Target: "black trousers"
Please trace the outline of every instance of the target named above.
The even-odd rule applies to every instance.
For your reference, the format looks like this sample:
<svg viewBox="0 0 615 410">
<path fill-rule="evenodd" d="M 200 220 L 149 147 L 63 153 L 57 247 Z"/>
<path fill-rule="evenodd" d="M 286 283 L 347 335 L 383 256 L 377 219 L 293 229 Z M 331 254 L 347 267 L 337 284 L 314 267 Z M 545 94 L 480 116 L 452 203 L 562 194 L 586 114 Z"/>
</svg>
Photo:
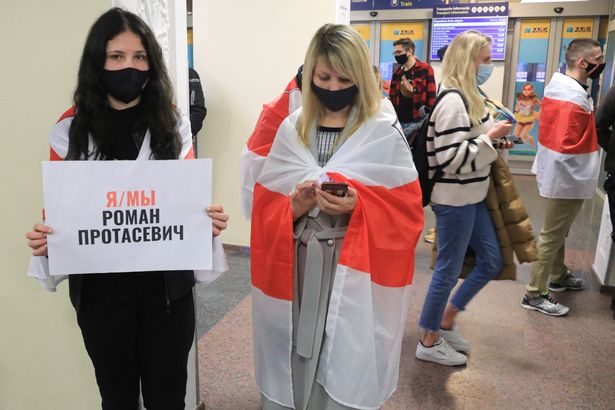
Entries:
<svg viewBox="0 0 615 410">
<path fill-rule="evenodd" d="M 166 306 L 165 300 L 165 289 L 162 275 L 155 273 L 88 275 L 84 283 L 81 308 L 76 314 L 81 329 L 86 349 L 93 363 L 104 410 L 137 410 L 139 391 L 143 394 L 144 404 L 147 410 L 184 410 L 186 389 L 188 354 L 194 338 L 195 315 L 192 291 Z"/>
</svg>

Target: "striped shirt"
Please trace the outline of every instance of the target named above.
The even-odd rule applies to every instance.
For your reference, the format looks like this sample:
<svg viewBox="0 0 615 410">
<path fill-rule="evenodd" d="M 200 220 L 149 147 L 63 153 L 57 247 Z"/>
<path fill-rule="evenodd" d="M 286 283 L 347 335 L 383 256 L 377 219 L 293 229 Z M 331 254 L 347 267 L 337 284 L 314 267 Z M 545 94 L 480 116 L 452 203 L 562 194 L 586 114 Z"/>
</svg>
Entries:
<svg viewBox="0 0 615 410">
<path fill-rule="evenodd" d="M 338 148 L 337 143 L 338 139 L 342 132 L 343 128 L 318 126 L 315 140 L 311 145 L 310 149 L 320 167 L 324 167 Z"/>
<path fill-rule="evenodd" d="M 434 110 L 430 118 L 426 144 L 431 178 L 437 167 L 441 167 L 444 173 L 435 183 L 431 197 L 431 203 L 455 206 L 461 206 L 480 202 L 485 199 L 488 189 L 491 164 L 497 157 L 497 152 L 486 133 L 493 125 L 493 120 L 486 110 L 480 124 L 472 125 L 468 114 L 460 95 L 456 93 L 449 93 L 443 97 Z"/>
</svg>

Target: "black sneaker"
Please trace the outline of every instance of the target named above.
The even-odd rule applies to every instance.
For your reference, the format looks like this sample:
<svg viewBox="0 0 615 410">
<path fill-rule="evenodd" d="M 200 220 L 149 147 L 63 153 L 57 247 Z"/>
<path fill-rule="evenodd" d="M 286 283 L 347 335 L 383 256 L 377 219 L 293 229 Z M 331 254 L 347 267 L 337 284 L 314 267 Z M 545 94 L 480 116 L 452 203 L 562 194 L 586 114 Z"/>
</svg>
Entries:
<svg viewBox="0 0 615 410">
<path fill-rule="evenodd" d="M 551 282 L 549 283 L 548 288 L 550 291 L 558 293 L 567 290 L 579 290 L 583 289 L 584 285 L 583 279 L 578 278 L 573 275 L 569 273 L 564 278 L 561 282 L 557 283 Z"/>
<path fill-rule="evenodd" d="M 521 303 L 521 307 L 525 309 L 532 310 L 536 310 L 544 314 L 551 316 L 564 316 L 569 312 L 569 308 L 556 302 L 547 295 L 541 295 L 534 297 L 530 297 L 526 294 L 523 299 Z"/>
</svg>

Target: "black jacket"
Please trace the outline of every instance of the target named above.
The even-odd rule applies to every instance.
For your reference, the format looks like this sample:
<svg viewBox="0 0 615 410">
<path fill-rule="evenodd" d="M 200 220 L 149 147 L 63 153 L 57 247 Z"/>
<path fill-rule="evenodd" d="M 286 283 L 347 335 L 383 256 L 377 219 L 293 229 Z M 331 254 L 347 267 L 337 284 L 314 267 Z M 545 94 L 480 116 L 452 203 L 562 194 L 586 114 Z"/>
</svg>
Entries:
<svg viewBox="0 0 615 410">
<path fill-rule="evenodd" d="M 192 135 L 195 136 L 201 129 L 207 113 L 201 81 L 197 72 L 193 69 L 189 68 L 189 80 L 190 102 L 190 118 Z"/>
<path fill-rule="evenodd" d="M 606 151 L 606 158 L 604 168 L 606 172 L 615 172 L 615 89 L 613 85 L 601 100 L 596 113 L 596 125 L 599 145 Z"/>
<path fill-rule="evenodd" d="M 194 271 L 188 271 L 147 272 L 148 280 L 158 281 L 162 277 L 160 292 L 156 293 L 161 296 L 159 304 L 163 304 L 170 308 L 172 302 L 180 298 L 190 292 L 195 283 Z M 124 286 L 126 282 L 120 275 L 132 275 L 132 273 L 125 273 L 121 274 L 95 274 L 69 275 L 69 294 L 71 302 L 77 312 L 81 310 L 85 301 L 83 297 L 84 287 L 88 281 L 96 281 L 100 276 L 104 276 L 109 279 L 106 283 L 106 288 L 97 289 L 102 292 L 113 292 L 117 291 L 117 287 Z"/>
</svg>

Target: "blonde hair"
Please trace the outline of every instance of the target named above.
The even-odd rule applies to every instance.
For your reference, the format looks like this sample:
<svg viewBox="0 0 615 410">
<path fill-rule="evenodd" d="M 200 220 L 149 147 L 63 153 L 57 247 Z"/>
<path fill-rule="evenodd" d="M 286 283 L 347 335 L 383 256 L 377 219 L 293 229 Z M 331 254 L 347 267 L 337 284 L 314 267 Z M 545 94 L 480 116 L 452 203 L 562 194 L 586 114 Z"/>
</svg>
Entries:
<svg viewBox="0 0 615 410">
<path fill-rule="evenodd" d="M 485 113 L 484 97 L 479 93 L 476 79 L 477 71 L 477 67 L 475 62 L 478 55 L 484 47 L 490 47 L 492 42 L 491 38 L 475 30 L 468 30 L 456 36 L 447 49 L 443 63 L 442 74 L 442 85 L 447 88 L 456 88 L 462 93 L 468 104 L 468 111 L 472 124 L 479 124 Z"/>
<path fill-rule="evenodd" d="M 296 129 L 302 142 L 307 146 L 309 145 L 311 126 L 325 115 L 325 110 L 313 91 L 311 86 L 316 64 L 322 62 L 342 76 L 352 81 L 357 86 L 358 91 L 352 103 L 356 113 L 353 120 L 345 125 L 339 140 L 340 144 L 351 135 L 371 116 L 377 111 L 380 101 L 380 95 L 374 75 L 367 48 L 359 34 L 348 26 L 340 25 L 326 24 L 319 29 L 312 39 L 307 50 L 304 63 L 302 95 L 303 103 L 303 109 L 296 123 Z"/>
</svg>

